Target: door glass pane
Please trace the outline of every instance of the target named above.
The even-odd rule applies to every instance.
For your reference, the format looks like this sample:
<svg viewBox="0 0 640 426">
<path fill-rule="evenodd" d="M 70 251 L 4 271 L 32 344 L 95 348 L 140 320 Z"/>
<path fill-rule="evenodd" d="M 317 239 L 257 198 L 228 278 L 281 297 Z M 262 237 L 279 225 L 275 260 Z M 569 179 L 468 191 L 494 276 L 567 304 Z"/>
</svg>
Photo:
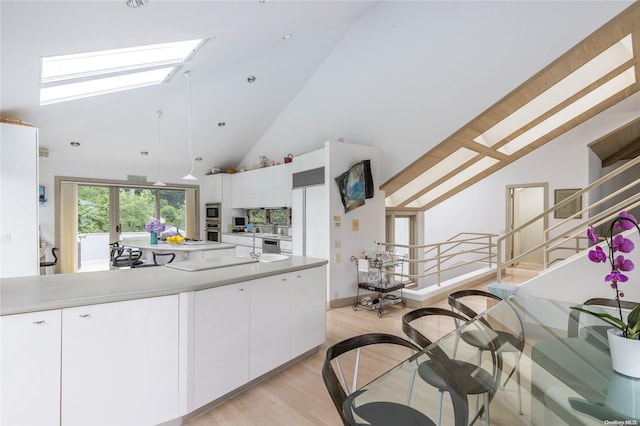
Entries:
<svg viewBox="0 0 640 426">
<path fill-rule="evenodd" d="M 407 245 L 411 245 L 411 238 L 410 231 L 411 233 L 410 218 L 408 217 L 395 217 L 394 222 L 395 244 Z M 395 254 L 402 256 L 409 253 L 409 249 L 405 247 L 395 247 Z M 406 264 L 396 266 L 396 273 L 402 273 L 406 274 L 409 273 L 407 262 Z"/>
<path fill-rule="evenodd" d="M 119 188 L 119 217 L 121 229 L 121 238 L 139 237 L 149 235 L 145 229 L 145 225 L 150 219 L 157 218 L 156 213 L 156 201 L 155 190 L 139 188 Z"/>
<path fill-rule="evenodd" d="M 78 272 L 83 272 L 109 269 L 109 232 L 110 228 L 109 211 L 109 187 L 77 185 L 78 195 Z"/>
<path fill-rule="evenodd" d="M 171 231 L 178 232 L 184 236 L 185 234 L 186 223 L 185 208 L 185 190 L 159 190 L 160 204 L 160 218 L 166 227 L 166 231 Z"/>
</svg>

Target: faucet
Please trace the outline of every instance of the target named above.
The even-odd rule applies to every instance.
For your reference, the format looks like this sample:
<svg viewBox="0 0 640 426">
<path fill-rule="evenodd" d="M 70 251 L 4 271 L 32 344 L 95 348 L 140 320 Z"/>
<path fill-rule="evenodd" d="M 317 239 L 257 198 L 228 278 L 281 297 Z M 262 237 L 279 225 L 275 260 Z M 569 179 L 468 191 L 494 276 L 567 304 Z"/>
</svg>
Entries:
<svg viewBox="0 0 640 426">
<path fill-rule="evenodd" d="M 255 240 L 256 229 L 254 226 L 254 228 L 252 231 L 252 250 L 249 255 L 253 259 L 257 259 L 260 257 L 260 253 L 256 253 Z"/>
</svg>

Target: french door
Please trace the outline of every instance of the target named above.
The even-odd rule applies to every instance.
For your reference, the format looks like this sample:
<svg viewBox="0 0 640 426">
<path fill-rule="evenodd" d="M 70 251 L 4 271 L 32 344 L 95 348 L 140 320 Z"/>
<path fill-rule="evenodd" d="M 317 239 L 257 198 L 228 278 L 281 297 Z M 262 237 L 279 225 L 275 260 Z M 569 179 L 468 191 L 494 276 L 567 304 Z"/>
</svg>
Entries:
<svg viewBox="0 0 640 426">
<path fill-rule="evenodd" d="M 66 263 L 61 262 L 62 272 L 82 272 L 109 269 L 110 251 L 109 244 L 124 238 L 149 235 L 144 226 L 150 218 L 160 218 L 168 231 L 174 231 L 191 238 L 198 238 L 198 198 L 197 187 L 173 187 L 159 188 L 148 185 L 117 184 L 113 182 L 81 181 L 59 181 L 61 196 L 57 206 L 56 219 L 56 242 Z"/>
</svg>

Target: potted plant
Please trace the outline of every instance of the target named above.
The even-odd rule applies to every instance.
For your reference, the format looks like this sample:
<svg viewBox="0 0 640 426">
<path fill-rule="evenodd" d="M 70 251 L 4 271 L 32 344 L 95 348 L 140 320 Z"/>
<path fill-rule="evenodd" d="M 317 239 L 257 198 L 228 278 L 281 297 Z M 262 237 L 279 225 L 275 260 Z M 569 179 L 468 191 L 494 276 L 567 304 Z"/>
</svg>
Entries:
<svg viewBox="0 0 640 426">
<path fill-rule="evenodd" d="M 636 360 L 640 359 L 640 305 L 636 306 L 627 316 L 625 321 L 619 300 L 625 296 L 619 284 L 629 281 L 625 273 L 634 269 L 634 263 L 623 255 L 630 253 L 634 248 L 633 242 L 625 237 L 620 233 L 613 235 L 617 231 L 623 231 L 635 228 L 640 232 L 637 221 L 634 216 L 623 210 L 611 223 L 609 237 L 603 238 L 608 248 L 608 253 L 599 245 L 589 251 L 588 256 L 593 263 L 610 263 L 610 271 L 604 278 L 615 292 L 615 299 L 618 303 L 618 317 L 607 313 L 595 312 L 579 307 L 571 308 L 599 318 L 614 327 L 608 331 L 608 337 L 613 369 L 622 374 L 633 377 L 640 377 L 640 363 Z M 586 233 L 590 242 L 596 243 L 601 241 L 591 225 Z"/>
</svg>

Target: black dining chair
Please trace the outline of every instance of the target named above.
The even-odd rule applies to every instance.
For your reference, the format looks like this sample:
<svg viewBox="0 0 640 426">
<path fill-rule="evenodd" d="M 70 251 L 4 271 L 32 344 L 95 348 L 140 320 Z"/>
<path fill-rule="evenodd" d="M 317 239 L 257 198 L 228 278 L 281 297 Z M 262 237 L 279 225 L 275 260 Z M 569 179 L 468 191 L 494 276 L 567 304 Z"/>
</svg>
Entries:
<svg viewBox="0 0 640 426">
<path fill-rule="evenodd" d="M 462 389 L 468 395 L 484 395 L 484 404 L 478 411 L 471 424 L 484 415 L 486 425 L 490 425 L 489 405 L 495 394 L 501 371 L 501 359 L 496 356 L 494 347 L 493 356 L 493 367 L 491 373 L 475 364 L 459 360 L 453 359 L 454 368 L 450 373 L 456 378 Z M 446 309 L 435 307 L 427 307 L 414 310 L 402 316 L 402 329 L 409 339 L 422 348 L 428 348 L 433 342 L 423 334 L 420 329 L 425 330 L 424 323 L 421 319 L 427 317 L 448 317 L 454 320 L 454 323 L 466 323 L 470 320 L 461 314 Z M 448 382 L 433 368 L 435 360 L 429 359 L 419 364 L 417 372 L 421 379 L 438 389 L 438 402 L 436 424 L 441 425 L 443 394 L 449 390 Z"/>
<path fill-rule="evenodd" d="M 113 268 L 135 268 L 145 263 L 141 260 L 142 252 L 139 250 L 124 246 L 119 242 L 110 243 L 110 260 Z"/>
<path fill-rule="evenodd" d="M 489 334 L 483 330 L 467 330 L 459 332 L 459 338 L 478 350 L 478 364 L 480 366 L 483 352 L 490 351 L 494 348 L 499 356 L 505 353 L 513 353 L 515 358 L 514 368 L 510 372 L 502 385 L 504 388 L 515 371 L 516 377 L 519 414 L 522 414 L 521 379 L 520 370 L 520 359 L 525 345 L 524 332 L 524 325 L 519 315 L 513 306 L 507 303 L 512 312 L 519 329 L 516 334 L 503 330 L 493 329 L 487 319 L 479 316 L 479 314 L 461 300 L 467 298 L 481 298 L 485 300 L 496 302 L 504 301 L 498 296 L 482 290 L 468 289 L 451 293 L 448 297 L 448 303 L 453 311 L 464 314 L 470 319 L 478 319 L 491 333 Z"/>
<path fill-rule="evenodd" d="M 176 256 L 176 254 L 172 252 L 158 252 L 152 251 L 153 263 L 147 263 L 137 264 L 133 266 L 133 268 L 152 267 L 162 266 L 169 263 L 173 262 Z M 163 260 L 162 263 L 158 262 L 159 258 L 164 258 L 164 262 Z"/>
<path fill-rule="evenodd" d="M 606 324 L 597 324 L 580 327 L 580 320 L 581 310 L 571 309 L 567 330 L 568 337 L 581 337 L 594 346 L 606 352 L 610 351 L 609 350 L 607 332 L 613 326 Z M 618 309 L 618 303 L 615 299 L 601 298 L 591 298 L 582 303 L 582 305 L 614 308 Z M 632 310 L 640 303 L 626 300 L 620 300 L 620 308 L 627 310 Z"/>
<path fill-rule="evenodd" d="M 420 348 L 411 342 L 398 336 L 381 333 L 370 333 L 349 338 L 330 346 L 327 350 L 322 370 L 322 377 L 327 390 L 344 425 L 352 426 L 359 425 L 394 426 L 401 425 L 406 426 L 417 425 L 426 426 L 435 425 L 432 419 L 408 405 L 389 401 L 376 401 L 354 406 L 354 399 L 367 390 L 358 388 L 358 377 L 360 369 L 360 363 L 364 356 L 360 354 L 362 349 L 366 347 L 373 351 L 383 345 L 393 345 L 408 349 L 407 357 L 419 352 Z M 457 390 L 452 392 L 456 426 L 467 425 L 468 417 L 468 410 L 465 396 Z M 354 414 L 366 421 L 366 423 L 357 423 Z M 347 385 L 346 374 L 351 376 L 351 386 Z M 446 377 L 446 371 L 443 366 L 442 372 Z"/>
<path fill-rule="evenodd" d="M 53 272 L 55 273 L 55 266 L 56 266 L 58 262 L 58 258 L 56 254 L 59 250 L 56 246 L 51 249 L 51 253 L 54 260 L 52 261 L 41 261 L 39 265 L 41 267 L 39 268 L 44 268 L 51 267 Z"/>
</svg>

